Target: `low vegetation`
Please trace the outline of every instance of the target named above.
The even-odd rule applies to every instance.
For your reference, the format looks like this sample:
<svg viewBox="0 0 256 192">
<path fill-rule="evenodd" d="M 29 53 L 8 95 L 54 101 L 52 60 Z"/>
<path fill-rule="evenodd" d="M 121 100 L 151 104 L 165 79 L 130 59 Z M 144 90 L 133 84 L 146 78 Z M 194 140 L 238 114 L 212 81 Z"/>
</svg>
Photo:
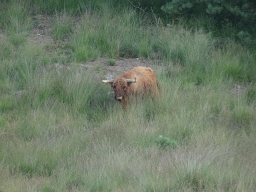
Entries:
<svg viewBox="0 0 256 192">
<path fill-rule="evenodd" d="M 213 38 L 211 34 L 197 28 L 188 29 L 181 23 L 167 27 L 160 23 L 148 22 L 150 17 L 141 14 L 126 6 L 112 10 L 109 2 L 100 6 L 89 6 L 81 12 L 77 13 L 56 9 L 57 13 L 48 16 L 52 22 L 46 36 L 51 36 L 51 41 L 39 42 L 34 31 L 42 21 L 37 15 L 33 15 L 28 7 L 20 1 L 6 1 L 0 8 L 0 13 L 4 13 L 0 20 L 1 33 L 0 38 L 0 191 L 136 191 L 256 191 L 255 159 L 256 155 L 256 90 L 255 86 L 256 62 L 255 52 L 228 38 Z M 80 63 L 96 60 L 101 57 L 108 58 L 109 65 L 115 65 L 115 60 L 132 57 L 144 59 L 152 59 L 157 69 L 156 74 L 161 85 L 161 93 L 157 101 L 150 98 L 139 98 L 135 101 L 131 100 L 129 105 L 125 111 L 108 93 L 111 89 L 99 80 L 105 73 L 99 65 L 86 70 L 80 67 Z M 46 10 L 47 4 L 42 4 Z"/>
</svg>

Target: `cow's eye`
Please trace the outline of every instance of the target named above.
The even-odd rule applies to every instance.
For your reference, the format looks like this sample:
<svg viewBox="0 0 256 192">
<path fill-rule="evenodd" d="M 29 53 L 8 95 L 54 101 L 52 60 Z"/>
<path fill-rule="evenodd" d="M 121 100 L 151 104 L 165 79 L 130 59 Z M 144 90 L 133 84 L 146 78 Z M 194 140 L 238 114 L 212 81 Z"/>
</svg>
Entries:
<svg viewBox="0 0 256 192">
<path fill-rule="evenodd" d="M 126 90 L 126 87 L 124 85 L 123 90 Z"/>
<path fill-rule="evenodd" d="M 116 89 L 116 86 L 113 86 L 113 89 Z"/>
</svg>

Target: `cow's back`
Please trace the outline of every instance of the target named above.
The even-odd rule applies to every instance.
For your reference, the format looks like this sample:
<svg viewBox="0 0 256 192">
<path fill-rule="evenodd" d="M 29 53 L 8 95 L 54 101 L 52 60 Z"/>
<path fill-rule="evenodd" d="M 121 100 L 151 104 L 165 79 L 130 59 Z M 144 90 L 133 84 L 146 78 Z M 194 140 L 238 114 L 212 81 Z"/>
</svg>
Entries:
<svg viewBox="0 0 256 192">
<path fill-rule="evenodd" d="M 130 87 L 129 88 L 129 92 L 134 92 L 137 94 L 138 91 L 143 89 L 144 90 L 149 88 L 152 89 L 152 88 L 156 90 L 154 91 L 157 91 L 156 86 L 160 85 L 159 84 L 157 80 L 157 78 L 154 72 L 150 67 L 146 68 L 146 67 L 139 66 L 139 67 L 134 68 L 131 70 L 124 73 L 120 76 L 120 78 L 131 79 L 135 79 L 136 77 L 136 83 L 131 83 Z"/>
</svg>

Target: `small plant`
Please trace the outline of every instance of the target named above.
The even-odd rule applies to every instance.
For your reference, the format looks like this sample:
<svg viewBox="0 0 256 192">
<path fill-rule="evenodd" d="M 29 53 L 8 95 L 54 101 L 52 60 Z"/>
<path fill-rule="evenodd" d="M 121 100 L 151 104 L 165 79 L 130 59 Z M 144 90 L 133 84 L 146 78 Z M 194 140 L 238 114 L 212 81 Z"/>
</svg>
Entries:
<svg viewBox="0 0 256 192">
<path fill-rule="evenodd" d="M 114 59 L 109 59 L 108 61 L 110 66 L 115 66 L 116 63 Z"/>
<path fill-rule="evenodd" d="M 155 139 L 155 143 L 161 148 L 166 148 L 168 146 L 174 149 L 178 147 L 176 146 L 178 145 L 176 141 L 174 140 L 169 139 L 171 138 L 165 137 L 162 135 L 159 136 L 159 137 Z"/>
</svg>

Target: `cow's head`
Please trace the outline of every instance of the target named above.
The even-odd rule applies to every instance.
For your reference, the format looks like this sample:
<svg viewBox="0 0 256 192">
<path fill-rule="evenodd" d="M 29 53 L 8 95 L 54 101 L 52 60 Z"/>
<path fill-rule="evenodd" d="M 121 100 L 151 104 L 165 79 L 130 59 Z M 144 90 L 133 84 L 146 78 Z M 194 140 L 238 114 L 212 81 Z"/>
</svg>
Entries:
<svg viewBox="0 0 256 192">
<path fill-rule="evenodd" d="M 130 94 L 127 91 L 129 86 L 131 85 L 129 84 L 136 82 L 136 79 L 127 79 L 119 78 L 115 80 L 102 80 L 102 82 L 107 83 L 109 83 L 113 89 L 115 93 L 115 99 L 119 101 L 125 101 L 127 97 Z"/>
</svg>

